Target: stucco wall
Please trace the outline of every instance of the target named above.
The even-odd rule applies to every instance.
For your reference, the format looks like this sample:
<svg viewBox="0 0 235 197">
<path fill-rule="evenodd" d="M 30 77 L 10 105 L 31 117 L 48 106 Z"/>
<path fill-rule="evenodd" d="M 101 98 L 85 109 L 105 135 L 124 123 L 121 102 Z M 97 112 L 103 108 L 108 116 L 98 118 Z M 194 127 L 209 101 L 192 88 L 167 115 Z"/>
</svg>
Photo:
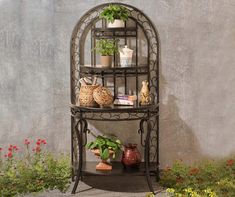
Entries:
<svg viewBox="0 0 235 197">
<path fill-rule="evenodd" d="M 161 44 L 161 80 L 160 140 L 160 159 L 162 166 L 170 164 L 174 160 L 180 158 L 188 162 L 194 161 L 206 157 L 224 157 L 235 152 L 235 65 L 235 0 L 152 0 L 118 1 L 128 3 L 140 9 L 151 18 L 159 32 Z M 70 113 L 69 108 L 70 96 L 69 44 L 72 30 L 79 18 L 89 9 L 94 6 L 109 1 L 49 0 L 0 0 L 0 146 L 5 146 L 10 143 L 20 144 L 25 137 L 33 138 L 44 137 L 49 141 L 50 148 L 57 152 L 70 152 Z M 125 123 L 125 130 L 120 131 L 120 126 L 104 123 L 97 125 L 92 122 L 91 127 L 95 130 L 116 132 L 125 141 L 135 138 L 137 142 L 137 134 L 129 131 L 137 124 Z"/>
</svg>

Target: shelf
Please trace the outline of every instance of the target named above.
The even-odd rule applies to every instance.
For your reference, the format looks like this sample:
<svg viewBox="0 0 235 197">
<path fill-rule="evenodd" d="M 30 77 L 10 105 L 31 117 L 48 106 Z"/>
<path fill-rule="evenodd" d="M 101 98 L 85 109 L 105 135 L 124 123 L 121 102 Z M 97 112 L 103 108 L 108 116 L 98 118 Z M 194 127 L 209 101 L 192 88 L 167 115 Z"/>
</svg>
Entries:
<svg viewBox="0 0 235 197">
<path fill-rule="evenodd" d="M 159 104 L 146 105 L 140 106 L 142 105 L 126 106 L 116 105 L 112 105 L 109 107 L 104 107 L 102 108 L 98 106 L 99 107 L 87 107 L 75 105 L 71 104 L 71 107 L 77 109 L 78 109 L 84 112 L 101 112 L 105 113 L 106 112 L 110 113 L 111 112 L 115 113 L 117 112 L 122 113 L 137 112 L 141 112 L 146 113 L 146 111 L 156 111 L 158 108 Z"/>
<path fill-rule="evenodd" d="M 138 66 L 122 67 L 116 67 L 104 68 L 100 67 L 84 66 L 80 66 L 80 73 L 83 75 L 87 75 L 110 76 L 110 77 L 113 76 L 119 77 L 130 76 L 143 75 L 147 75 L 148 73 L 148 66 L 146 65 L 142 65 Z"/>
<path fill-rule="evenodd" d="M 97 38 L 111 38 L 116 37 L 120 38 L 124 37 L 122 38 L 131 37 L 136 37 L 137 35 L 137 29 L 134 27 L 130 27 L 128 28 L 96 28 L 92 29 L 94 37 Z"/>
<path fill-rule="evenodd" d="M 121 162 L 112 162 L 112 167 L 114 168 L 110 171 L 98 171 L 95 169 L 98 162 L 84 162 L 83 165 L 83 171 L 82 169 L 83 174 L 88 175 L 93 175 L 110 176 L 108 175 L 117 176 L 126 176 L 141 176 L 145 175 L 145 170 L 143 161 L 142 163 L 141 163 L 139 168 L 132 168 L 124 169 L 123 164 L 122 166 Z M 156 163 L 150 163 L 150 172 L 152 175 L 156 175 L 157 171 L 157 167 Z"/>
</svg>

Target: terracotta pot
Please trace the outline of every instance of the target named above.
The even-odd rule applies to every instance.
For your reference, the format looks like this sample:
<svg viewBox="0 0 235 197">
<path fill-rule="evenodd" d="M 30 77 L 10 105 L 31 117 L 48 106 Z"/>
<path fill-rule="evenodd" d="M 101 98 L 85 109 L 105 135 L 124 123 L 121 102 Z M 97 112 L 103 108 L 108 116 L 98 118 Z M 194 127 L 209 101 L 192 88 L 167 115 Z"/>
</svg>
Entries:
<svg viewBox="0 0 235 197">
<path fill-rule="evenodd" d="M 103 171 L 108 171 L 112 170 L 112 166 L 111 163 L 110 163 L 106 160 L 101 160 L 96 166 L 96 170 Z M 92 152 L 97 156 L 99 157 L 100 156 L 100 152 L 99 149 L 94 149 L 90 151 Z M 109 149 L 109 153 L 110 157 L 114 154 L 114 151 L 110 150 Z"/>
<path fill-rule="evenodd" d="M 125 27 L 125 25 L 124 21 L 123 21 L 119 19 L 115 19 L 113 23 L 109 22 L 108 23 L 108 28 L 121 28 Z"/>
<path fill-rule="evenodd" d="M 100 56 L 100 60 L 102 67 L 111 67 L 112 65 L 112 56 Z"/>
<path fill-rule="evenodd" d="M 125 146 L 125 148 L 123 152 L 122 158 L 122 162 L 124 166 L 124 167 L 128 167 L 132 168 L 135 167 L 139 167 L 139 166 L 141 162 L 141 155 L 137 148 L 137 144 L 130 144 L 129 142 L 129 144 Z"/>
</svg>

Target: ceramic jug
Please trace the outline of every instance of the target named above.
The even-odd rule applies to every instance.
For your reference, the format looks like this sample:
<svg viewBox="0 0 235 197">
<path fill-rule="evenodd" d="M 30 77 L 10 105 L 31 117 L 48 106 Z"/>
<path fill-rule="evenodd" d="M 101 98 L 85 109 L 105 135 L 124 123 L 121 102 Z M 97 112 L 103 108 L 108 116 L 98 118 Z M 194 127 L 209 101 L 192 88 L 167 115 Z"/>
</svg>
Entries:
<svg viewBox="0 0 235 197">
<path fill-rule="evenodd" d="M 126 44 L 124 48 L 119 48 L 120 59 L 120 63 L 121 67 L 126 67 L 131 66 L 132 60 L 133 50 L 127 47 L 127 46 Z"/>
<path fill-rule="evenodd" d="M 131 168 L 135 168 L 139 166 L 141 162 L 141 155 L 137 148 L 137 144 L 130 144 L 129 142 L 129 144 L 125 146 L 122 157 L 122 163 L 126 169 L 126 167 Z"/>
</svg>

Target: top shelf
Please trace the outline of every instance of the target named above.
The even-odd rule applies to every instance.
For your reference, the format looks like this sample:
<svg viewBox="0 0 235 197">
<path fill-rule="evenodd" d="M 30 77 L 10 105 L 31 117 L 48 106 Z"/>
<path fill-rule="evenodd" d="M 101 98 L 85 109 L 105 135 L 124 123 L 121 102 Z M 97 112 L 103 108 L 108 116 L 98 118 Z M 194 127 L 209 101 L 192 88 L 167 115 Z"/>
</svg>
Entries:
<svg viewBox="0 0 235 197">
<path fill-rule="evenodd" d="M 137 35 L 137 28 L 133 27 L 128 27 L 124 28 L 96 28 L 92 29 L 92 32 L 95 38 L 99 39 L 100 38 L 108 38 L 119 37 L 117 38 L 136 37 Z"/>
</svg>

